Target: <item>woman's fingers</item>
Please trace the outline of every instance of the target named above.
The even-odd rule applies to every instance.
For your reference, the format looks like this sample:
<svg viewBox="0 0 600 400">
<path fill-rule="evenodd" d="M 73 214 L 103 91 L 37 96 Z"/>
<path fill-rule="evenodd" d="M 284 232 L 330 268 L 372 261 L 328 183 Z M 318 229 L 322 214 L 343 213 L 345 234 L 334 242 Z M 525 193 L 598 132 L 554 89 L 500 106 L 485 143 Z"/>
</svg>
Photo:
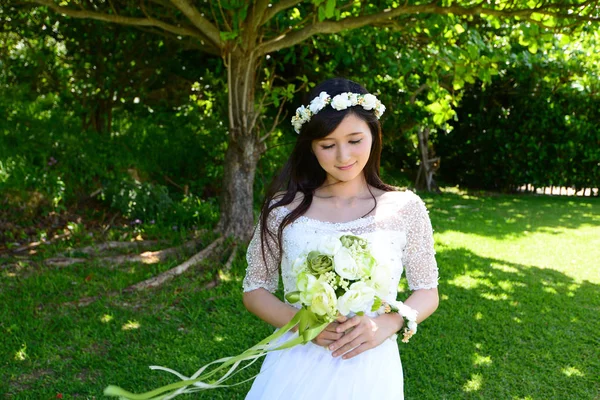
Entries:
<svg viewBox="0 0 600 400">
<path fill-rule="evenodd" d="M 352 358 L 367 350 L 371 349 L 373 347 L 367 342 L 365 342 L 342 356 L 344 357 L 341 357 L 345 360 Z"/>
<path fill-rule="evenodd" d="M 337 332 L 337 328 L 340 324 L 337 322 L 331 322 L 325 329 L 325 331 Z"/>
<path fill-rule="evenodd" d="M 353 329 L 350 331 L 345 333 L 345 334 L 329 347 L 331 351 L 335 351 L 341 348 L 354 340 L 358 337 L 360 336 L 360 329 Z"/>
<path fill-rule="evenodd" d="M 361 319 L 359 316 L 354 316 L 345 322 L 340 324 L 339 325 L 336 329 L 337 329 L 337 332 L 344 332 L 356 326 L 360 323 Z"/>
<path fill-rule="evenodd" d="M 347 321 L 349 319 L 345 316 L 340 314 L 338 314 L 338 316 L 336 320 L 338 323 L 342 323 Z"/>
<path fill-rule="evenodd" d="M 364 344 L 361 337 L 358 337 L 353 340 L 349 342 L 332 353 L 332 356 L 337 357 L 346 353 L 355 348 L 360 346 Z"/>
<path fill-rule="evenodd" d="M 344 333 L 340 333 L 333 331 L 326 331 L 326 330 L 321 332 L 318 336 L 318 338 L 334 341 L 338 340 L 344 336 Z"/>
</svg>

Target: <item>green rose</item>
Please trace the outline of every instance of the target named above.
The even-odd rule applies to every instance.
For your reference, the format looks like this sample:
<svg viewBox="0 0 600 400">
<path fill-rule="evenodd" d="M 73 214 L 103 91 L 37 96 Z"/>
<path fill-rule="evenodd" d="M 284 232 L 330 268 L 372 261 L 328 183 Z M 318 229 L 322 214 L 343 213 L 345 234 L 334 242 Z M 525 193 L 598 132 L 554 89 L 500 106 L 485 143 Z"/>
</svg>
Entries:
<svg viewBox="0 0 600 400">
<path fill-rule="evenodd" d="M 308 254 L 307 259 L 307 263 L 309 272 L 316 275 L 320 275 L 327 272 L 334 270 L 333 260 L 332 256 L 323 254 L 316 251 L 313 251 Z"/>
<path fill-rule="evenodd" d="M 367 240 L 363 238 L 357 236 L 351 235 L 345 235 L 340 237 L 340 240 L 343 246 L 349 250 L 354 254 L 368 251 L 369 249 Z"/>
</svg>

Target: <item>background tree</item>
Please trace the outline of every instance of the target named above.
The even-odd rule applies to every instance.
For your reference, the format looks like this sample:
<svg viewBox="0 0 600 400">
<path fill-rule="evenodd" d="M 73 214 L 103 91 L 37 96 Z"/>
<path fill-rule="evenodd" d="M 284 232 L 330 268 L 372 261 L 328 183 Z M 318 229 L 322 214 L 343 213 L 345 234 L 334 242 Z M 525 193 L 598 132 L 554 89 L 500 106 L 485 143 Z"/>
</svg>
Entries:
<svg viewBox="0 0 600 400">
<path fill-rule="evenodd" d="M 239 0 L 200 2 L 185 0 L 156 0 L 138 3 L 124 0 L 93 4 L 83 1 L 34 0 L 23 2 L 11 0 L 12 12 L 27 10 L 32 6 L 44 6 L 64 15 L 134 26 L 172 37 L 189 37 L 194 45 L 203 52 L 221 57 L 227 72 L 229 130 L 221 197 L 221 218 L 217 228 L 224 234 L 247 239 L 253 222 L 252 207 L 252 186 L 259 158 L 265 149 L 265 141 L 273 129 L 259 129 L 267 97 L 279 96 L 285 100 L 293 98 L 294 86 L 259 86 L 264 77 L 260 71 L 265 57 L 321 34 L 331 34 L 377 24 L 402 26 L 406 30 L 444 31 L 448 26 L 454 26 L 464 18 L 480 17 L 499 25 L 498 19 L 508 19 L 517 26 L 524 21 L 542 26 L 542 30 L 571 29 L 582 22 L 597 21 L 600 17 L 596 1 L 550 1 L 522 3 L 512 1 L 484 2 L 462 1 L 406 2 L 402 5 L 394 1 L 363 2 L 334 0 L 306 2 L 283 0 L 272 4 L 267 0 L 258 0 L 250 4 Z M 437 115 L 451 114 L 452 98 L 430 104 L 430 109 Z M 454 86 L 460 88 L 461 75 L 468 83 L 469 65 L 465 65 L 455 73 Z M 471 62 L 476 63 L 479 55 L 477 51 L 470 50 Z M 280 118 L 274 117 L 273 125 L 277 124 Z"/>
</svg>

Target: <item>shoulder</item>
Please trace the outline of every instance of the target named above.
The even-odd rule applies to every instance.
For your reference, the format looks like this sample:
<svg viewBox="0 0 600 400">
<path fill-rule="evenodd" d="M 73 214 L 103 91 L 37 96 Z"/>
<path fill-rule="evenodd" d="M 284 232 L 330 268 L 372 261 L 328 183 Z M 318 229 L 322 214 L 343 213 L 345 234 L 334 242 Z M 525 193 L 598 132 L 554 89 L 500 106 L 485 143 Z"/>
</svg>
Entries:
<svg viewBox="0 0 600 400">
<path fill-rule="evenodd" d="M 387 199 L 397 202 L 409 202 L 422 201 L 420 197 L 414 192 L 408 189 L 404 190 L 398 188 L 395 190 L 389 191 L 385 191 L 378 189 L 382 195 L 378 198 L 389 200 Z M 373 193 L 377 196 L 377 193 Z"/>
<path fill-rule="evenodd" d="M 383 196 L 388 196 L 387 198 L 393 203 L 398 213 L 409 213 L 417 211 L 421 211 L 426 210 L 426 206 L 424 202 L 419 195 L 412 191 L 407 189 L 408 190 L 399 190 L 390 192 Z"/>
<path fill-rule="evenodd" d="M 291 211 L 295 209 L 303 200 L 305 195 L 301 192 L 296 192 L 294 199 L 290 203 L 279 207 L 284 207 L 288 210 Z M 282 191 L 275 193 L 275 194 L 272 199 L 271 202 L 276 202 L 282 199 L 287 192 L 283 191 Z"/>
</svg>

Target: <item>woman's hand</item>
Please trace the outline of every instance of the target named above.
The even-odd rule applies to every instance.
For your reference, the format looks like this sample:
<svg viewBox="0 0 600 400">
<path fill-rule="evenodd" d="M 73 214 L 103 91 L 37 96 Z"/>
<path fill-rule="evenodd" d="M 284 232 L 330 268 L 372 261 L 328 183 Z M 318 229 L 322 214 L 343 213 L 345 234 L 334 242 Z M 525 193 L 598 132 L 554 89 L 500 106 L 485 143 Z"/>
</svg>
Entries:
<svg viewBox="0 0 600 400">
<path fill-rule="evenodd" d="M 338 332 L 337 328 L 344 322 L 347 321 L 347 317 L 339 315 L 337 320 L 331 323 L 316 337 L 311 341 L 320 346 L 327 347 L 334 342 L 340 339 L 344 334 L 343 330 Z"/>
<path fill-rule="evenodd" d="M 402 317 L 397 314 L 393 313 L 391 314 L 384 314 L 373 318 L 366 316 L 354 316 L 345 322 L 338 325 L 336 329 L 336 333 L 345 333 L 342 337 L 338 339 L 333 343 L 329 345 L 329 349 L 333 351 L 332 356 L 336 357 L 342 355 L 344 359 L 349 359 L 365 351 L 378 346 L 402 327 L 403 321 Z"/>
</svg>

